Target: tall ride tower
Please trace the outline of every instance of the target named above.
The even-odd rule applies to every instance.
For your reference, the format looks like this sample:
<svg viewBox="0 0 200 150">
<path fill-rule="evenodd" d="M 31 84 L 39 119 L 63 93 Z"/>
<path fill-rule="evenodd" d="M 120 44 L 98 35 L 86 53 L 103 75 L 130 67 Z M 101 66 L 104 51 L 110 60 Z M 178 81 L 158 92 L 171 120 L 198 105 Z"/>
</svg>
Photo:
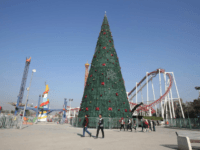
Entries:
<svg viewBox="0 0 200 150">
<path fill-rule="evenodd" d="M 85 75 L 84 88 L 85 88 L 88 76 L 89 72 L 89 65 L 87 60 L 87 63 L 85 65 Z"/>
<path fill-rule="evenodd" d="M 31 56 L 30 58 L 26 58 L 25 66 L 23 75 L 21 84 L 19 93 L 17 102 L 16 107 L 16 109 L 20 104 L 21 106 L 23 98 L 26 82 L 28 74 L 29 67 L 31 60 Z M 15 116 L 17 113 L 17 109 L 15 111 Z"/>
<path fill-rule="evenodd" d="M 31 57 L 28 59 L 27 57 L 26 59 L 24 71 L 21 84 L 19 93 L 18 97 L 19 95 L 19 103 L 22 103 L 24 92 L 27 78 L 28 74 L 29 66 L 31 61 Z"/>
</svg>

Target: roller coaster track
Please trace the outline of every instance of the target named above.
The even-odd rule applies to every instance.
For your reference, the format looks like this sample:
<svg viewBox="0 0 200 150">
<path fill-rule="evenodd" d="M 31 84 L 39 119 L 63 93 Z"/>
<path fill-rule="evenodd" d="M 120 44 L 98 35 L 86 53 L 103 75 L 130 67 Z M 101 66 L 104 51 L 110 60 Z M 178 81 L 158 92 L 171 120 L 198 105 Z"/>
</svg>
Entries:
<svg viewBox="0 0 200 150">
<path fill-rule="evenodd" d="M 168 76 L 170 82 L 168 87 L 166 91 L 160 98 L 149 104 L 141 106 L 137 109 L 135 110 L 138 111 L 148 111 L 150 109 L 152 110 L 153 108 L 151 107 L 153 107 L 159 103 L 166 97 L 170 90 L 172 86 L 173 79 L 171 75 L 168 73 L 165 74 Z M 165 70 L 163 69 L 157 69 L 158 70 L 148 73 L 137 85 L 137 87 L 141 85 L 147 77 L 147 76 L 151 76 L 151 77 L 148 81 L 149 82 L 155 77 L 156 77 L 157 74 L 159 74 L 159 70 L 160 70 L 160 74 L 161 73 L 165 73 Z M 136 86 L 128 93 L 128 97 L 129 96 L 136 90 Z M 147 82 L 137 91 L 137 93 L 139 92 L 144 88 L 147 83 Z M 129 99 L 131 100 L 136 94 L 136 93 Z M 131 103 L 130 101 L 130 104 L 135 105 L 135 103 Z"/>
</svg>

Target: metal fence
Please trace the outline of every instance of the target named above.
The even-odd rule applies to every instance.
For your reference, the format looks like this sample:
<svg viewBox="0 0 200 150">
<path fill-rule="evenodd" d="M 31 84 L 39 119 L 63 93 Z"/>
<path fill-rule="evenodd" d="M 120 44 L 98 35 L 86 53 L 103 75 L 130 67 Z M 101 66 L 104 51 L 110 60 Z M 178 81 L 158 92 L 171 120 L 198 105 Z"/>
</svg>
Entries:
<svg viewBox="0 0 200 150">
<path fill-rule="evenodd" d="M 4 115 L 4 114 L 0 116 L 0 129 L 7 129 L 14 128 L 19 129 L 22 121 L 22 117 L 20 116 L 8 115 Z M 35 122 L 37 121 L 37 117 L 35 117 L 29 116 L 31 117 L 26 117 L 26 120 L 24 120 L 23 124 L 30 125 L 31 125 Z"/>
<path fill-rule="evenodd" d="M 0 129 L 4 129 L 15 128 L 19 128 L 20 127 L 21 119 L 21 118 L 17 116 L 13 116 L 3 115 L 1 116 L 0 117 Z"/>
<path fill-rule="evenodd" d="M 168 119 L 168 123 L 165 125 L 168 127 L 177 127 L 181 128 L 196 129 L 200 129 L 200 118 L 184 118 L 186 119 L 182 118 L 178 118 L 176 119 Z"/>
<path fill-rule="evenodd" d="M 115 128 L 117 129 L 121 127 L 121 123 L 120 120 L 122 118 L 115 118 L 103 117 L 104 123 L 104 128 L 109 129 L 115 129 Z M 84 117 L 80 117 L 78 118 L 72 118 L 72 120 L 70 122 L 71 125 L 75 127 L 83 127 L 83 125 Z M 97 117 L 88 117 L 89 121 L 88 127 L 91 128 L 97 128 L 98 126 L 99 118 Z M 132 117 L 132 125 L 133 127 L 135 123 L 136 125 L 137 127 L 138 125 L 138 119 L 134 118 L 134 120 Z M 127 126 L 128 118 L 124 118 L 124 120 Z"/>
</svg>

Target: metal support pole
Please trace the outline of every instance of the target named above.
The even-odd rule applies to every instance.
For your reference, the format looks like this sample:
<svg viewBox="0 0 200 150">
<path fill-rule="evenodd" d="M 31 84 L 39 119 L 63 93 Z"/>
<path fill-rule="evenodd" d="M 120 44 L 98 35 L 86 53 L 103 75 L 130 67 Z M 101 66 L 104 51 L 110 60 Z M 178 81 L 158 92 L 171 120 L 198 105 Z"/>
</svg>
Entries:
<svg viewBox="0 0 200 150">
<path fill-rule="evenodd" d="M 39 110 L 40 104 L 41 95 L 39 95 L 38 104 L 36 111 L 36 117 L 38 117 Z"/>
<path fill-rule="evenodd" d="M 137 81 L 136 83 L 136 105 L 137 103 Z"/>
<path fill-rule="evenodd" d="M 182 106 L 180 99 L 180 98 L 177 86 L 174 74 L 173 72 L 172 75 L 173 73 L 173 77 L 176 89 L 179 101 L 179 103 L 180 105 L 183 118 L 185 118 L 183 111 Z"/>
<path fill-rule="evenodd" d="M 171 107 L 170 93 L 170 91 L 167 95 L 169 104 L 170 114 L 171 119 L 174 118 L 173 113 L 173 109 L 172 111 L 173 107 Z M 170 81 L 168 78 L 168 86 L 169 88 Z M 170 90 L 171 90 L 171 89 L 170 88 Z"/>
<path fill-rule="evenodd" d="M 153 80 L 152 82 L 153 79 L 151 80 L 153 93 L 154 98 L 154 102 L 156 100 L 155 95 L 153 83 Z M 156 117 L 157 115 L 157 105 L 155 106 L 156 112 Z M 151 77 L 152 78 L 152 74 Z"/>
<path fill-rule="evenodd" d="M 24 108 L 23 115 L 21 123 L 20 129 L 22 129 L 22 125 L 23 125 L 24 118 L 26 107 L 28 101 L 29 93 L 31 85 L 33 74 L 35 71 L 32 71 L 31 79 L 30 82 L 27 95 L 26 100 L 26 102 Z"/>
<path fill-rule="evenodd" d="M 149 96 L 148 83 L 148 71 L 146 74 L 147 87 L 147 106 L 149 103 Z M 149 110 L 149 116 L 152 116 L 151 111 L 151 107 Z"/>
<path fill-rule="evenodd" d="M 162 96 L 162 90 L 161 81 L 160 68 L 159 70 L 159 77 L 160 91 L 160 96 Z M 163 120 L 164 118 L 164 113 L 162 103 L 162 99 L 160 105 L 161 103 L 160 107 L 161 105 L 161 113 Z"/>
<path fill-rule="evenodd" d="M 20 97 L 18 96 L 16 107 L 14 116 L 15 115 L 16 116 L 18 111 L 19 101 Z"/>
<path fill-rule="evenodd" d="M 168 115 L 167 104 L 167 97 L 165 97 L 164 105 L 164 109 L 166 109 L 166 121 L 168 119 Z M 164 73 L 163 76 L 164 76 L 165 88 L 165 93 L 167 89 L 166 84 L 166 73 Z"/>
<path fill-rule="evenodd" d="M 66 113 L 67 103 L 67 99 L 65 97 L 64 101 L 64 105 L 63 116 L 63 124 L 66 117 Z"/>
<path fill-rule="evenodd" d="M 174 104 L 172 94 L 171 88 L 170 90 L 170 94 L 172 105 L 172 110 L 173 118 L 176 118 L 174 108 Z"/>
</svg>

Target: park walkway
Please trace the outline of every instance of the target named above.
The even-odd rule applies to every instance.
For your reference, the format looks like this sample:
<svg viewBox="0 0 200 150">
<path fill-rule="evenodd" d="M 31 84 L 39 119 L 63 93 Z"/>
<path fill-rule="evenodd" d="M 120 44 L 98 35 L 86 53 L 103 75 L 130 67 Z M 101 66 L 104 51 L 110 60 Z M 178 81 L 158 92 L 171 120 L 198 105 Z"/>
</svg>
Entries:
<svg viewBox="0 0 200 150">
<path fill-rule="evenodd" d="M 81 137 L 82 132 L 82 128 L 75 128 L 68 125 L 46 124 L 40 124 L 36 125 L 30 126 L 22 130 L 14 129 L 4 129 L 0 130 L 0 149 L 5 150 L 20 150 L 24 149 L 31 150 L 121 150 L 125 149 L 136 150 L 164 150 L 177 149 L 177 138 L 175 133 L 176 131 L 181 135 L 186 135 L 188 134 L 190 138 L 196 138 L 200 137 L 200 131 L 193 131 L 173 129 L 169 129 L 162 127 L 157 127 L 155 132 L 142 132 L 140 127 L 138 132 L 132 131 L 134 132 L 126 131 L 121 131 L 114 129 L 113 130 L 105 129 L 105 139 L 101 139 L 101 131 L 100 134 L 99 139 L 94 139 L 93 137 L 89 137 L 87 133 L 85 138 Z M 200 143 L 192 143 L 193 149 L 200 149 Z M 96 129 L 88 129 L 94 136 L 96 133 Z"/>
</svg>

